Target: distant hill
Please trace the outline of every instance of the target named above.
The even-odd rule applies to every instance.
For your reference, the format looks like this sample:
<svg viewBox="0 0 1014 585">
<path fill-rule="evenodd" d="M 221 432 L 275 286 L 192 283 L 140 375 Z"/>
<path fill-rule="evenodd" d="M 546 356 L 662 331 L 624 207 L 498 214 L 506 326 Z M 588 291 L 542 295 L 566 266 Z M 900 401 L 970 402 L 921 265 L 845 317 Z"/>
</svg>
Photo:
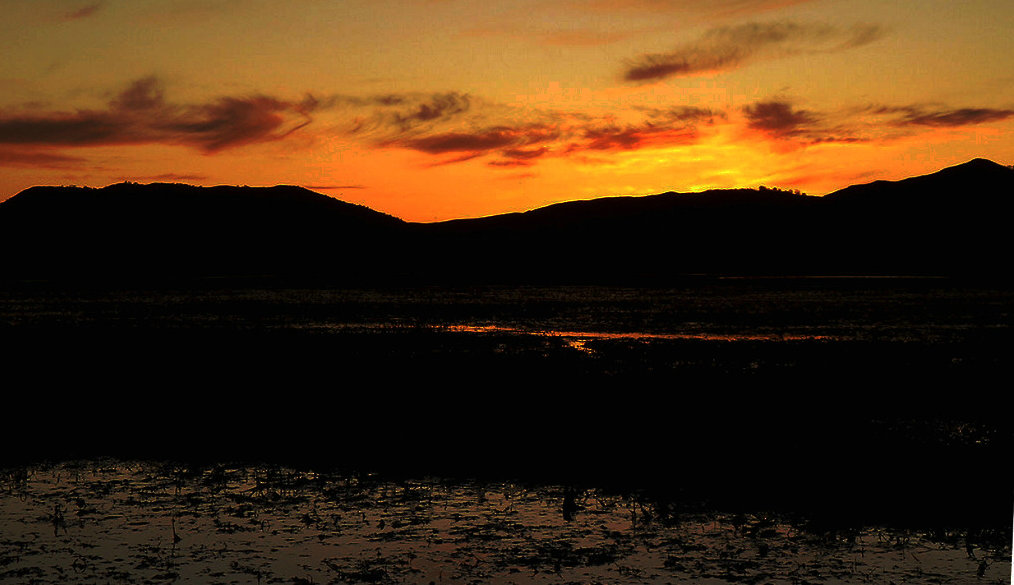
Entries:
<svg viewBox="0 0 1014 585">
<path fill-rule="evenodd" d="M 7 278 L 160 279 L 255 276 L 324 279 L 333 282 L 562 282 L 629 283 L 662 282 L 690 274 L 790 275 L 883 274 L 965 275 L 1010 278 L 1011 220 L 1014 203 L 1014 170 L 982 158 L 924 176 L 852 186 L 821 198 L 772 188 L 717 190 L 689 194 L 671 193 L 642 197 L 611 197 L 557 204 L 522 213 L 427 224 L 411 223 L 297 187 L 254 188 L 122 183 L 104 188 L 40 187 L 30 188 L 0 205 L 0 276 Z"/>
<path fill-rule="evenodd" d="M 4 252 L 0 272 L 31 278 L 68 277 L 88 279 L 127 278 L 173 278 L 180 277 L 330 274 L 373 272 L 377 262 L 384 262 L 385 236 L 404 227 L 403 221 L 361 206 L 350 204 L 298 187 L 195 187 L 190 185 L 121 183 L 98 189 L 75 187 L 32 187 L 0 204 L 0 238 Z M 368 259 L 356 253 L 360 248 L 371 249 Z"/>
<path fill-rule="evenodd" d="M 522 213 L 425 225 L 421 231 L 431 237 L 431 257 L 443 259 L 447 279 L 457 274 L 477 274 L 487 281 L 527 280 L 572 282 L 593 281 L 623 282 L 666 279 L 673 275 L 720 272 L 752 272 L 770 262 L 757 254 L 761 249 L 791 247 L 796 238 L 803 237 L 798 227 L 819 199 L 786 191 L 737 189 L 688 194 L 670 193 L 644 197 L 614 197 L 558 204 Z M 767 245 L 758 248 L 758 239 L 763 239 Z"/>
<path fill-rule="evenodd" d="M 1014 195 L 1011 189 L 1014 184 L 1014 169 L 979 157 L 970 161 L 927 175 L 909 178 L 898 181 L 876 181 L 871 183 L 850 186 L 825 196 L 825 200 L 839 205 L 916 206 L 924 208 L 942 205 L 951 207 L 974 206 L 977 202 L 989 205 L 1002 202 Z"/>
<path fill-rule="evenodd" d="M 1014 169 L 983 159 L 974 160 L 927 175 L 896 181 L 883 181 L 851 186 L 825 196 L 822 212 L 831 233 L 841 239 L 850 237 L 852 244 L 847 247 L 830 248 L 828 261 L 858 270 L 866 266 L 882 266 L 884 270 L 912 272 L 985 275 L 1011 278 L 1012 231 L 1014 218 Z"/>
<path fill-rule="evenodd" d="M 854 186 L 821 198 L 775 189 L 717 190 L 691 194 L 669 193 L 645 197 L 614 197 L 564 203 L 526 212 L 472 220 L 459 220 L 426 226 L 436 242 L 432 256 L 455 261 L 446 275 L 480 273 L 485 280 L 607 281 L 622 282 L 665 280 L 679 274 L 800 275 L 887 274 L 970 275 L 1009 278 L 1010 220 L 1014 197 L 1014 170 L 986 160 L 978 159 L 928 175 L 895 182 L 882 181 Z"/>
</svg>

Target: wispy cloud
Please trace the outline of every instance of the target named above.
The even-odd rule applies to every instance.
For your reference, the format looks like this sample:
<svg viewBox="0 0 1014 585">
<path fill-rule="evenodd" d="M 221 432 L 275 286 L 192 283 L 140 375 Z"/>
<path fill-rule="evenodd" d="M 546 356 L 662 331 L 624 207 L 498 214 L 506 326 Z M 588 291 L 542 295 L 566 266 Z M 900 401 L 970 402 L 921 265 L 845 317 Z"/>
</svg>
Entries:
<svg viewBox="0 0 1014 585">
<path fill-rule="evenodd" d="M 502 126 L 482 129 L 471 132 L 449 132 L 392 141 L 386 146 L 398 146 L 432 154 L 442 154 L 452 152 L 480 152 L 509 147 L 514 148 L 544 143 L 557 137 L 557 131 L 550 127 L 538 125 L 523 127 L 510 127 Z"/>
<path fill-rule="evenodd" d="M 787 101 L 766 101 L 748 105 L 743 108 L 748 127 L 779 137 L 794 136 L 806 131 L 811 131 L 818 120 L 817 115 L 810 111 L 795 108 Z"/>
<path fill-rule="evenodd" d="M 452 92 L 450 93 L 434 94 L 426 100 L 413 104 L 405 110 L 392 112 L 390 116 L 390 121 L 398 126 L 403 130 L 407 130 L 419 124 L 454 117 L 468 111 L 471 105 L 469 95 Z"/>
<path fill-rule="evenodd" d="M 587 120 L 571 129 L 578 135 L 565 147 L 568 154 L 592 151 L 618 151 L 635 150 L 644 148 L 691 144 L 699 139 L 698 126 L 713 124 L 717 118 L 726 118 L 724 113 L 704 108 L 684 106 L 665 108 L 638 108 L 644 117 L 640 121 L 621 124 L 610 120 Z"/>
<path fill-rule="evenodd" d="M 631 105 L 608 113 L 571 112 L 490 102 L 461 92 L 419 93 L 408 92 L 358 96 L 339 94 L 307 94 L 302 99 L 290 100 L 262 94 L 220 97 L 195 103 L 173 103 L 157 77 L 137 79 L 110 97 L 103 108 L 57 110 L 41 105 L 0 111 L 0 167 L 67 169 L 89 164 L 77 156 L 81 148 L 95 146 L 154 144 L 181 145 L 209 155 L 249 145 L 281 140 L 302 129 L 308 140 L 339 138 L 364 148 L 401 149 L 419 152 L 425 166 L 451 165 L 479 159 L 491 169 L 516 169 L 544 164 L 548 159 L 605 160 L 618 153 L 701 144 L 716 134 L 788 150 L 820 144 L 879 141 L 910 137 L 934 129 L 1014 120 L 1014 109 L 928 105 L 870 105 L 823 110 L 801 105 L 789 98 L 772 98 L 737 107 Z M 163 175 L 146 178 L 157 180 L 206 180 L 202 175 Z M 365 188 L 359 184 L 311 186 L 323 190 Z M 838 37 L 839 46 L 860 40 Z"/>
<path fill-rule="evenodd" d="M 38 145 L 72 147 L 126 144 L 159 143 L 187 145 L 211 153 L 253 143 L 277 140 L 308 124 L 310 119 L 302 105 L 262 95 L 243 97 L 223 97 L 205 103 L 182 105 L 170 104 L 164 98 L 161 86 L 156 78 L 150 77 L 135 81 L 110 101 L 106 109 L 68 112 L 18 113 L 0 113 L 0 144 Z"/>
<path fill-rule="evenodd" d="M 302 99 L 290 100 L 267 95 L 225 96 L 197 103 L 174 103 L 168 100 L 162 84 L 155 76 L 133 81 L 110 98 L 103 108 L 64 110 L 38 107 L 0 110 L 0 166 L 60 166 L 72 164 L 80 159 L 63 154 L 63 150 L 97 146 L 163 144 L 187 146 L 211 154 L 254 144 L 281 140 L 311 124 L 318 115 L 326 118 L 330 128 L 317 128 L 316 133 L 337 132 L 368 146 L 398 145 L 429 153 L 481 151 L 499 147 L 522 147 L 536 139 L 533 128 L 508 130 L 492 128 L 484 132 L 450 132 L 446 126 L 472 109 L 473 99 L 467 94 L 456 92 L 430 93 L 401 93 L 360 96 L 332 94 L 321 97 L 308 93 Z"/>
<path fill-rule="evenodd" d="M 739 111 L 746 128 L 769 140 L 779 143 L 781 148 L 797 148 L 826 143 L 853 143 L 877 141 L 881 142 L 912 138 L 935 128 L 954 128 L 1014 119 L 1014 109 L 977 108 L 975 107 L 955 108 L 944 105 L 903 105 L 899 106 L 875 105 L 839 108 L 827 111 L 819 111 L 798 107 L 790 99 L 776 98 L 743 106 Z"/>
<path fill-rule="evenodd" d="M 292 121 L 289 116 L 296 113 L 293 105 L 264 95 L 243 98 L 225 97 L 211 103 L 187 107 L 179 114 L 152 126 L 152 130 L 159 134 L 166 133 L 168 138 L 200 148 L 208 153 L 244 145 L 280 139 L 308 124 L 310 120 L 304 116 Z"/>
<path fill-rule="evenodd" d="M 544 147 L 535 149 L 506 149 L 501 151 L 500 155 L 513 160 L 523 160 L 527 161 L 541 157 L 549 151 Z"/>
<path fill-rule="evenodd" d="M 500 159 L 487 162 L 486 164 L 491 167 L 508 168 L 528 167 L 534 165 L 534 162 L 522 159 Z"/>
<path fill-rule="evenodd" d="M 459 163 L 478 158 L 485 155 L 487 153 L 481 152 L 469 152 L 464 154 L 460 154 L 451 158 L 446 158 L 430 162 L 427 166 L 430 167 L 439 167 Z"/>
<path fill-rule="evenodd" d="M 1002 121 L 1014 117 L 1014 110 L 1010 109 L 976 108 L 954 108 L 942 107 L 930 108 L 926 106 L 912 105 L 904 106 L 874 106 L 869 109 L 875 114 L 892 116 L 891 124 L 900 126 L 955 127 Z"/>
<path fill-rule="evenodd" d="M 663 134 L 671 143 L 673 138 L 679 138 L 678 142 L 683 142 L 693 137 L 695 133 L 681 129 L 675 133 L 671 130 L 662 132 L 650 127 L 646 128 L 640 127 L 605 127 L 607 128 L 591 129 L 585 132 L 584 137 L 586 141 L 580 144 L 575 144 L 572 150 L 631 150 L 641 147 L 647 142 Z"/>
<path fill-rule="evenodd" d="M 868 142 L 874 138 L 870 128 L 861 121 L 853 118 L 841 111 L 821 112 L 796 107 L 791 100 L 780 98 L 752 103 L 740 109 L 747 129 L 765 138 L 778 144 L 780 149 L 793 149 L 828 143 L 855 143 Z"/>
<path fill-rule="evenodd" d="M 637 108 L 644 113 L 650 123 L 657 125 L 668 125 L 677 124 L 682 125 L 695 124 L 713 124 L 717 118 L 723 119 L 727 117 L 725 112 L 708 108 L 692 106 L 671 106 L 669 107 L 643 107 Z"/>
<path fill-rule="evenodd" d="M 75 10 L 65 13 L 63 17 L 64 20 L 80 20 L 93 16 L 101 10 L 103 6 L 103 2 L 99 1 L 81 7 Z"/>
<path fill-rule="evenodd" d="M 645 122 L 638 124 L 618 125 L 591 127 L 584 130 L 579 140 L 572 142 L 568 147 L 568 152 L 587 151 L 611 151 L 634 150 L 648 147 L 690 144 L 696 141 L 698 134 L 696 126 L 680 124 L 670 125 L 660 125 L 650 122 Z"/>
<path fill-rule="evenodd" d="M 320 96 L 309 94 L 300 103 L 301 110 L 307 113 L 330 111 L 346 112 L 347 132 L 363 136 L 372 135 L 402 134 L 422 129 L 432 128 L 469 112 L 473 104 L 473 98 L 466 93 L 454 92 L 436 93 L 401 93 L 358 96 L 335 94 Z"/>
<path fill-rule="evenodd" d="M 857 25 L 844 29 L 825 24 L 805 24 L 790 22 L 771 22 L 767 23 L 751 23 L 714 28 L 707 31 L 697 40 L 680 46 L 670 52 L 639 55 L 627 64 L 623 76 L 629 82 L 650 82 L 672 77 L 682 77 L 731 70 L 755 61 L 781 58 L 804 53 L 834 52 L 866 45 L 882 37 L 886 31 L 878 25 Z"/>
<path fill-rule="evenodd" d="M 45 150 L 0 148 L 0 167 L 15 167 L 34 168 L 63 169 L 75 166 L 85 162 L 85 159 Z"/>
<path fill-rule="evenodd" d="M 468 161 L 481 156 L 496 155 L 496 159 L 486 163 L 492 167 L 508 168 L 533 165 L 542 158 L 579 156 L 586 152 L 626 151 L 652 147 L 690 144 L 698 139 L 698 126 L 712 124 L 718 118 L 725 118 L 725 114 L 704 108 L 683 106 L 668 108 L 640 108 L 641 121 L 621 123 L 612 117 L 576 116 L 547 117 L 544 122 L 516 125 L 500 125 L 486 126 L 468 131 L 450 131 L 400 137 L 384 142 L 379 146 L 410 149 L 436 156 L 455 154 L 453 158 L 440 160 L 437 165 Z"/>
</svg>

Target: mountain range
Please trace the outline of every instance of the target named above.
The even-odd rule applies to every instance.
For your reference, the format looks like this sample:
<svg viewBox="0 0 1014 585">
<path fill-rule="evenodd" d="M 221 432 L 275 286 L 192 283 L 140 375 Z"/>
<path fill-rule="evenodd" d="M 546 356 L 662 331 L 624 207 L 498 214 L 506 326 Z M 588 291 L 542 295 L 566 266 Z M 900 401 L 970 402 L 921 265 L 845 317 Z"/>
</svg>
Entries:
<svg viewBox="0 0 1014 585">
<path fill-rule="evenodd" d="M 318 279 L 338 284 L 475 282 L 494 283 L 629 283 L 662 282 L 695 274 L 734 275 L 958 275 L 1010 279 L 1011 213 L 1014 208 L 1014 169 L 987 160 L 977 159 L 928 175 L 852 186 L 822 197 L 763 187 L 634 197 L 610 197 L 557 204 L 525 212 L 434 223 L 412 223 L 298 187 L 198 187 L 187 185 L 121 183 L 98 189 L 79 187 L 31 187 L 0 204 L 0 277 L 5 280 L 158 281 L 217 278 Z"/>
</svg>

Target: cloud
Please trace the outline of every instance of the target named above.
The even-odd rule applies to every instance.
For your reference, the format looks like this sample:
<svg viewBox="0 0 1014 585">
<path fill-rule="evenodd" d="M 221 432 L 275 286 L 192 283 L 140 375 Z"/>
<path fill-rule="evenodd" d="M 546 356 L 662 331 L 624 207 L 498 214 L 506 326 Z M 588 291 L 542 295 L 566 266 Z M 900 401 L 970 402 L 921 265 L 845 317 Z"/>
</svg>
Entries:
<svg viewBox="0 0 1014 585">
<path fill-rule="evenodd" d="M 657 146 L 692 143 L 698 136 L 695 127 L 657 127 L 649 124 L 641 125 L 621 127 L 608 127 L 588 129 L 583 135 L 584 141 L 571 144 L 568 151 L 573 152 L 579 150 L 633 150 L 650 146 Z"/>
<path fill-rule="evenodd" d="M 63 18 L 65 20 L 78 20 L 90 17 L 96 14 L 103 6 L 103 2 L 99 1 L 84 6 L 76 10 L 66 13 Z"/>
<path fill-rule="evenodd" d="M 431 122 L 451 118 L 468 111 L 470 107 L 470 99 L 468 95 L 454 92 L 435 94 L 430 96 L 428 100 L 413 104 L 409 109 L 392 113 L 391 121 L 403 130 L 407 130 L 421 123 Z"/>
<path fill-rule="evenodd" d="M 485 152 L 471 152 L 464 154 L 447 159 L 440 160 L 426 165 L 430 167 L 435 167 L 448 165 L 468 161 L 483 156 Z"/>
<path fill-rule="evenodd" d="M 876 25 L 858 25 L 845 29 L 823 24 L 804 24 L 789 22 L 771 22 L 767 23 L 750 23 L 714 28 L 707 31 L 697 40 L 683 45 L 670 52 L 641 55 L 627 63 L 623 76 L 627 81 L 640 82 L 654 81 L 671 77 L 682 77 L 731 70 L 757 60 L 776 59 L 799 54 L 841 51 L 871 43 L 884 35 L 884 29 Z"/>
<path fill-rule="evenodd" d="M 794 109 L 791 103 L 784 101 L 767 101 L 748 105 L 742 108 L 749 128 L 761 131 L 773 136 L 782 137 L 797 135 L 806 130 L 810 130 L 818 120 L 817 116 L 810 111 Z"/>
<path fill-rule="evenodd" d="M 225 97 L 211 103 L 188 107 L 165 120 L 152 123 L 151 129 L 169 139 L 200 148 L 209 153 L 244 145 L 281 139 L 311 122 L 307 117 L 294 122 L 287 122 L 288 115 L 295 111 L 291 104 L 266 96 L 255 96 L 244 98 Z"/>
<path fill-rule="evenodd" d="M 551 47 L 598 47 L 671 31 L 676 22 L 685 27 L 688 22 L 714 21 L 760 13 L 785 7 L 810 2 L 814 0 L 716 0 L 700 1 L 678 0 L 543 0 L 528 7 L 511 19 L 502 14 L 456 33 L 464 37 L 503 37 L 525 41 Z M 591 26 L 581 26 L 582 22 L 588 22 Z"/>
<path fill-rule="evenodd" d="M 726 119 L 725 112 L 693 106 L 674 106 L 665 108 L 649 107 L 638 108 L 644 112 L 653 124 L 669 124 L 694 125 L 702 123 L 713 124 L 716 118 Z"/>
<path fill-rule="evenodd" d="M 492 167 L 509 168 L 528 167 L 533 165 L 533 162 L 526 160 L 495 160 L 487 162 L 487 165 Z"/>
<path fill-rule="evenodd" d="M 163 92 L 157 77 L 146 77 L 133 82 L 110 102 L 110 109 L 120 111 L 147 111 L 163 107 L 165 102 Z"/>
<path fill-rule="evenodd" d="M 83 158 L 45 151 L 19 149 L 0 148 L 0 167 L 15 167 L 61 169 L 72 167 L 85 162 Z"/>
<path fill-rule="evenodd" d="M 326 112 L 338 121 L 332 130 L 373 146 L 397 145 L 429 153 L 486 151 L 500 147 L 522 147 L 544 139 L 534 126 L 514 128 L 492 126 L 485 131 L 469 132 L 448 132 L 446 124 L 471 111 L 474 100 L 468 94 L 457 92 L 386 94 L 367 96 L 328 95 L 323 97 L 308 94 L 300 100 L 293 101 L 262 94 L 220 97 L 202 102 L 181 104 L 169 101 L 162 85 L 155 76 L 135 80 L 109 98 L 105 107 L 62 111 L 44 108 L 0 109 L 0 147 L 17 146 L 22 152 L 29 148 L 33 154 L 4 154 L 1 165 L 41 166 L 70 164 L 74 159 L 54 151 L 63 149 L 99 146 L 157 144 L 182 145 L 212 154 L 248 145 L 281 140 L 312 123 L 316 114 Z"/>
<path fill-rule="evenodd" d="M 0 116 L 0 144 L 29 144 L 72 146 L 95 144 L 110 144 L 124 141 L 122 130 L 115 117 L 103 112 L 92 112 L 86 111 L 73 114 L 64 114 L 58 113 L 40 116 Z"/>
<path fill-rule="evenodd" d="M 534 165 L 536 160 L 551 152 L 548 147 L 543 146 L 538 148 L 530 149 L 509 148 L 500 150 L 498 154 L 503 158 L 487 162 L 489 166 L 504 168 L 508 168 L 525 167 Z"/>
<path fill-rule="evenodd" d="M 543 147 L 536 149 L 529 150 L 521 149 L 505 149 L 500 152 L 501 155 L 507 158 L 515 160 L 529 160 L 541 157 L 542 156 L 547 153 L 547 149 Z"/>
<path fill-rule="evenodd" d="M 519 134 L 509 129 L 491 129 L 473 133 L 457 132 L 440 134 L 403 141 L 402 146 L 431 154 L 466 151 L 483 151 L 515 144 L 519 141 Z"/>
<path fill-rule="evenodd" d="M 889 106 L 877 105 L 846 107 L 820 112 L 797 107 L 789 99 L 777 98 L 752 104 L 739 108 L 746 128 L 789 149 L 832 143 L 844 144 L 877 141 L 883 142 L 912 136 L 936 128 L 958 127 L 1014 119 L 1014 109 L 929 107 L 918 105 Z"/>
<path fill-rule="evenodd" d="M 511 168 L 534 165 L 543 158 L 583 156 L 586 152 L 626 151 L 644 148 L 691 144 L 699 138 L 698 127 L 726 117 L 724 113 L 705 108 L 686 106 L 665 108 L 634 108 L 641 113 L 641 121 L 620 123 L 611 115 L 601 117 L 560 115 L 548 116 L 542 122 L 516 125 L 504 124 L 484 126 L 470 131 L 455 131 L 418 134 L 398 137 L 378 144 L 383 147 L 405 148 L 436 156 L 455 154 L 453 158 L 443 159 L 436 163 L 440 165 L 462 162 L 486 155 L 495 155 L 499 157 L 485 164 L 499 168 Z"/>
<path fill-rule="evenodd" d="M 887 115 L 898 115 L 891 123 L 898 126 L 956 127 L 1001 121 L 1014 117 L 1014 110 L 1008 109 L 976 108 L 961 108 L 953 109 L 947 108 L 927 109 L 921 106 L 910 105 L 908 106 L 878 106 L 872 108 L 873 113 Z"/>
<path fill-rule="evenodd" d="M 346 133 L 363 136 L 376 135 L 403 134 L 436 126 L 470 111 L 474 100 L 469 94 L 457 92 L 384 94 L 369 96 L 355 96 L 336 94 L 318 97 L 309 93 L 300 103 L 301 111 L 307 114 L 324 111 L 344 111 L 347 115 Z"/>
<path fill-rule="evenodd" d="M 793 149 L 827 143 L 852 143 L 869 142 L 871 128 L 864 126 L 856 120 L 841 112 L 816 112 L 811 110 L 796 108 L 791 101 L 783 99 L 774 99 L 748 105 L 740 108 L 748 128 L 780 144 L 779 148 Z"/>
<path fill-rule="evenodd" d="M 697 127 L 702 124 L 712 125 L 716 118 L 724 118 L 725 114 L 708 109 L 688 106 L 679 106 L 667 108 L 639 108 L 644 114 L 645 118 L 642 122 L 623 125 L 590 121 L 581 132 L 581 139 L 568 145 L 568 152 L 594 150 L 632 150 L 640 148 L 693 143 L 698 137 Z"/>
<path fill-rule="evenodd" d="M 547 126 L 534 125 L 525 127 L 515 128 L 504 126 L 492 127 L 470 132 L 448 132 L 419 137 L 393 141 L 385 145 L 408 148 L 431 154 L 442 154 L 452 152 L 481 152 L 499 149 L 499 148 L 528 146 L 554 140 L 557 136 L 557 131 Z"/>
<path fill-rule="evenodd" d="M 16 114 L 0 112 L 0 144 L 37 145 L 71 147 L 155 143 L 187 145 L 211 153 L 248 144 L 277 140 L 308 124 L 311 120 L 301 105 L 266 96 L 224 97 L 201 104 L 177 105 L 166 103 L 158 79 L 150 77 L 135 81 L 112 99 L 105 110 L 79 110 L 75 112 L 51 112 L 39 114 Z"/>
</svg>

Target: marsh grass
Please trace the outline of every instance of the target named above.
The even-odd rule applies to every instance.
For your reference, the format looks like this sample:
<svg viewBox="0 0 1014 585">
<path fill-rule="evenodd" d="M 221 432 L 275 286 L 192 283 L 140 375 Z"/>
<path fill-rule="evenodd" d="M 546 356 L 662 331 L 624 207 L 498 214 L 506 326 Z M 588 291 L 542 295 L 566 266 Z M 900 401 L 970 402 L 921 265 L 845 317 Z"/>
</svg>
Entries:
<svg viewBox="0 0 1014 585">
<path fill-rule="evenodd" d="M 402 479 L 264 465 L 234 464 L 191 465 L 114 460 L 79 461 L 22 467 L 26 481 L 7 473 L 0 505 L 0 579 L 30 582 L 203 582 L 378 583 L 480 580 L 493 583 L 592 580 L 602 583 L 650 582 L 793 582 L 1010 583 L 1010 530 L 939 526 L 929 528 L 853 523 L 834 525 L 817 523 L 811 515 L 759 510 L 732 510 L 652 490 L 614 490 L 575 485 L 439 478 Z M 71 511 L 80 499 L 96 512 L 77 517 L 56 535 L 44 511 L 59 506 Z"/>
</svg>

